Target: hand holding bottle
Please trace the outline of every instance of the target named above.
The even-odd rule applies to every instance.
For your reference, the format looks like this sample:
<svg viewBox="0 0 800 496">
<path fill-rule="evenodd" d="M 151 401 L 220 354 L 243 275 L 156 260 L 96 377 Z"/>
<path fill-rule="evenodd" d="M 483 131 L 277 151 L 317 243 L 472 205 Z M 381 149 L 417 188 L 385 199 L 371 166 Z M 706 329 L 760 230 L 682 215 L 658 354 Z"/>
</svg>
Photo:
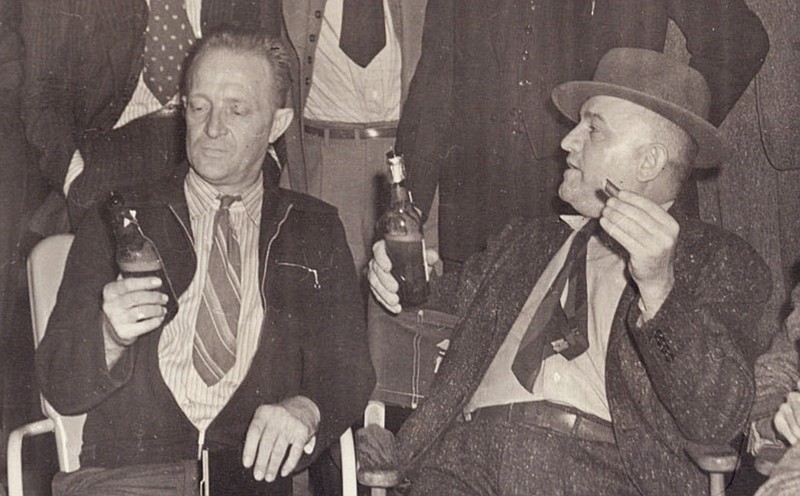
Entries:
<svg viewBox="0 0 800 496">
<path fill-rule="evenodd" d="M 397 314 L 402 311 L 402 306 L 398 295 L 399 285 L 397 281 L 392 274 L 392 263 L 386 251 L 386 245 L 384 240 L 380 240 L 375 243 L 372 248 L 373 252 L 373 257 L 368 266 L 368 280 L 373 294 L 378 301 L 390 312 Z M 439 261 L 439 255 L 435 250 L 427 249 L 425 253 L 426 266 L 428 271 Z"/>
<path fill-rule="evenodd" d="M 140 336 L 152 331 L 161 325 L 167 312 L 166 305 L 168 298 L 160 289 L 162 282 L 158 277 L 127 277 L 105 284 L 103 291 L 103 309 L 106 319 L 105 332 L 115 342 L 124 346 L 129 346 Z"/>
</svg>

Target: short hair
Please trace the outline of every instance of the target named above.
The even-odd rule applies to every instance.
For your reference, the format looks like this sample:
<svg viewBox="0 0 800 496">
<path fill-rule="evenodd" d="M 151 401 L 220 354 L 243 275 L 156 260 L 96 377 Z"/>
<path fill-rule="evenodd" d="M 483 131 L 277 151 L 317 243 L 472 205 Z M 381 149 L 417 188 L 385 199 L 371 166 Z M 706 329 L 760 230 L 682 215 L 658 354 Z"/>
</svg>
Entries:
<svg viewBox="0 0 800 496">
<path fill-rule="evenodd" d="M 262 29 L 241 28 L 228 26 L 224 26 L 203 37 L 195 46 L 187 61 L 184 80 L 183 93 L 187 95 L 191 85 L 194 65 L 205 53 L 216 50 L 226 50 L 239 54 L 250 54 L 260 58 L 266 62 L 271 71 L 272 77 L 273 102 L 278 108 L 288 106 L 288 101 L 291 84 L 290 58 L 286 45 L 279 39 L 270 36 Z"/>
<path fill-rule="evenodd" d="M 696 140 L 680 126 L 668 119 L 659 115 L 660 119 L 654 119 L 651 121 L 650 130 L 655 141 L 662 143 L 667 148 L 668 154 L 668 160 L 666 168 L 667 172 L 675 177 L 678 182 L 681 183 L 688 179 L 693 170 L 694 161 L 697 155 L 698 147 Z"/>
</svg>

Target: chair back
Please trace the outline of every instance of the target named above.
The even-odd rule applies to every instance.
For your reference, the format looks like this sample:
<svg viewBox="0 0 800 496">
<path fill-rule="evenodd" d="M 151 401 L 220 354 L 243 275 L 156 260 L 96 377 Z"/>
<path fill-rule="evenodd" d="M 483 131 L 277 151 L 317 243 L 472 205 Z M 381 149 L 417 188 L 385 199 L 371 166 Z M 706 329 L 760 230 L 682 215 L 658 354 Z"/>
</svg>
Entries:
<svg viewBox="0 0 800 496">
<path fill-rule="evenodd" d="M 45 238 L 36 245 L 27 260 L 28 287 L 35 347 L 40 342 L 44 335 L 50 315 L 54 307 L 61 282 L 67 257 L 73 240 L 73 234 L 60 234 Z M 42 397 L 42 408 L 44 415 L 53 420 L 59 465 L 60 471 L 71 472 L 79 469 L 79 456 L 81 448 L 83 427 L 86 415 L 66 416 L 60 414 Z"/>
</svg>

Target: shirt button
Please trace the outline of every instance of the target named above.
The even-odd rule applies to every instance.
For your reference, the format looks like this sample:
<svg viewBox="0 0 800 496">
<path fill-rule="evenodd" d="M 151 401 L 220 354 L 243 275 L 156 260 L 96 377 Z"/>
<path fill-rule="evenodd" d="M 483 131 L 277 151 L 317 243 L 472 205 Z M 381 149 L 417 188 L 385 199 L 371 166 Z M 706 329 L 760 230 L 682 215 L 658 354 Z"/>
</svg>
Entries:
<svg viewBox="0 0 800 496">
<path fill-rule="evenodd" d="M 561 375 L 557 372 L 553 374 L 553 378 L 554 382 L 560 382 L 561 378 Z"/>
<path fill-rule="evenodd" d="M 315 18 L 320 19 L 322 16 L 322 11 L 320 10 L 316 10 L 314 13 Z"/>
<path fill-rule="evenodd" d="M 529 35 L 532 34 L 533 29 L 531 25 L 529 24 L 524 27 L 525 34 Z"/>
<path fill-rule="evenodd" d="M 316 41 L 316 35 L 312 33 L 312 34 L 309 35 L 309 41 L 313 43 L 314 42 Z"/>
</svg>

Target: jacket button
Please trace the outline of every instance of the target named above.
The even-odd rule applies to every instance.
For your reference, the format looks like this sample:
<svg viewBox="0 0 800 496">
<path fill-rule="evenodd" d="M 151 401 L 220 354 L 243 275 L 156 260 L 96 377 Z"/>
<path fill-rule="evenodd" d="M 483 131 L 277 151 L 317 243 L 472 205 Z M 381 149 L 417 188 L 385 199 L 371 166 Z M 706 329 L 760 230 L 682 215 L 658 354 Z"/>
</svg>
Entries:
<svg viewBox="0 0 800 496">
<path fill-rule="evenodd" d="M 525 34 L 529 35 L 532 34 L 533 30 L 532 25 L 529 24 L 525 26 L 524 30 Z"/>
<path fill-rule="evenodd" d="M 313 34 L 313 33 L 309 35 L 309 41 L 313 43 L 314 42 L 315 42 L 317 38 L 315 34 Z"/>
<path fill-rule="evenodd" d="M 311 78 L 309 77 L 305 77 L 305 85 L 309 86 L 311 83 Z"/>
<path fill-rule="evenodd" d="M 316 10 L 314 13 L 314 17 L 318 19 L 320 19 L 322 16 L 322 11 L 320 10 Z"/>
<path fill-rule="evenodd" d="M 310 54 L 307 58 L 307 60 L 308 64 L 312 64 L 313 60 L 313 58 Z"/>
</svg>

